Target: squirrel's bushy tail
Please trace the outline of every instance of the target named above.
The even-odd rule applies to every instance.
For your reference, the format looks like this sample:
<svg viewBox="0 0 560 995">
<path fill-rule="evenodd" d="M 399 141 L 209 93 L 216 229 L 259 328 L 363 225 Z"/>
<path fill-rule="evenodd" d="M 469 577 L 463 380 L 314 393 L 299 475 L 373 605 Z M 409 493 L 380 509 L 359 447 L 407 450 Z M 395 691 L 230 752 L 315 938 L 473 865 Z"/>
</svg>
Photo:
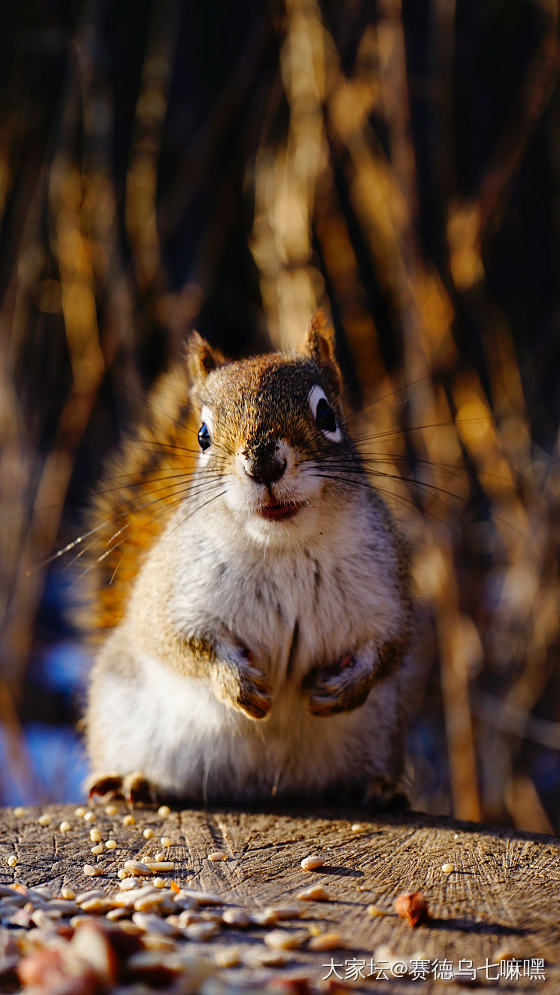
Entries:
<svg viewBox="0 0 560 995">
<path fill-rule="evenodd" d="M 140 564 L 171 515 L 187 494 L 197 455 L 196 433 L 198 428 L 193 415 L 187 369 L 181 364 L 161 378 L 148 397 L 146 418 L 126 439 L 117 454 L 111 458 L 94 494 L 86 522 L 86 536 L 79 562 L 84 568 L 79 582 L 74 614 L 78 626 L 92 641 L 97 642 L 121 620 Z"/>
</svg>

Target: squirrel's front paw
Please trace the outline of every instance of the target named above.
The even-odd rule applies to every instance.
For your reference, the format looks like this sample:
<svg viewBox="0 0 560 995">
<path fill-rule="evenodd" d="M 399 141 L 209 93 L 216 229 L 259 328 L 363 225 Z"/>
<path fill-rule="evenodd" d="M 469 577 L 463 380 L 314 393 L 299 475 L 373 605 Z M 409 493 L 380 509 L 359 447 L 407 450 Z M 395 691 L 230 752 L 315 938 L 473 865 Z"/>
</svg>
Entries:
<svg viewBox="0 0 560 995">
<path fill-rule="evenodd" d="M 368 653 L 354 655 L 347 653 L 333 665 L 313 668 L 304 679 L 302 687 L 307 697 L 309 710 L 315 716 L 326 716 L 345 711 L 350 711 L 362 705 L 365 701 L 373 684 L 374 678 L 379 666 L 377 655 Z"/>
<path fill-rule="evenodd" d="M 216 669 L 214 677 L 214 685 L 217 696 L 226 703 L 240 710 L 253 719 L 263 719 L 268 713 L 271 706 L 271 689 L 265 674 L 254 664 L 251 652 L 247 650 L 241 650 L 235 659 L 223 660 L 216 664 Z"/>
</svg>

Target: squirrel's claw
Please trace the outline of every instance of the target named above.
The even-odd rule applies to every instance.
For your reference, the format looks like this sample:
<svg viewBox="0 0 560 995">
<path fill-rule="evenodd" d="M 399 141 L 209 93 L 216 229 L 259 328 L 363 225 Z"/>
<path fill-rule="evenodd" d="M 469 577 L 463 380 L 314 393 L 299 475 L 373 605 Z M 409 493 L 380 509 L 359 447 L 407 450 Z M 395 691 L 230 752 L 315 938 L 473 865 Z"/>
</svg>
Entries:
<svg viewBox="0 0 560 995">
<path fill-rule="evenodd" d="M 88 781 L 86 785 L 88 792 L 88 799 L 91 801 L 97 800 L 100 802 L 105 802 L 119 799 L 124 800 L 122 775 L 116 774 L 104 774 L 100 775 L 93 775 Z"/>
<path fill-rule="evenodd" d="M 88 797 L 90 801 L 96 800 L 103 803 L 114 800 L 123 800 L 133 804 L 156 804 L 159 800 L 157 791 L 153 784 L 139 772 L 135 772 L 125 775 L 115 774 L 93 775 L 88 784 Z"/>
<path fill-rule="evenodd" d="M 214 672 L 214 685 L 217 696 L 227 704 L 243 712 L 252 719 L 263 719 L 268 713 L 271 706 L 271 689 L 265 674 L 254 665 L 252 655 L 244 652 L 240 660 L 223 660 Z"/>
<path fill-rule="evenodd" d="M 372 779 L 369 783 L 362 801 L 362 807 L 373 812 L 397 812 L 404 811 L 410 808 L 410 803 L 406 794 L 394 783 L 382 777 L 377 777 Z"/>
<path fill-rule="evenodd" d="M 365 658 L 358 659 L 347 652 L 336 664 L 330 667 L 315 667 L 303 680 L 303 691 L 307 696 L 309 711 L 318 718 L 354 709 L 364 704 L 371 688 L 376 670 Z"/>
</svg>

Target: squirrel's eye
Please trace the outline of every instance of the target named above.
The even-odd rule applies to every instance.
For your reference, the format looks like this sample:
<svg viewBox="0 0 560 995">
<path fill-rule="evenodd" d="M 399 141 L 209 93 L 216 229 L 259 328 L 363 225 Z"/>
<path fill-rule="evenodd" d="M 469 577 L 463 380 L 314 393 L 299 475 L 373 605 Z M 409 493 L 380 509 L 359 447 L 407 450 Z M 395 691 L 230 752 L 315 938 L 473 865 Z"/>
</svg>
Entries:
<svg viewBox="0 0 560 995">
<path fill-rule="evenodd" d="M 211 444 L 211 440 L 210 433 L 206 424 L 207 423 L 203 423 L 198 433 L 198 440 L 201 450 L 204 451 L 208 449 Z"/>
<path fill-rule="evenodd" d="M 318 403 L 315 418 L 317 426 L 323 431 L 332 433 L 336 432 L 337 427 L 335 415 L 325 398 L 321 398 Z"/>
<path fill-rule="evenodd" d="M 340 427 L 338 426 L 335 414 L 323 390 L 319 385 L 314 385 L 309 392 L 308 400 L 315 423 L 325 437 L 334 442 L 340 442 L 342 439 L 342 433 Z"/>
</svg>

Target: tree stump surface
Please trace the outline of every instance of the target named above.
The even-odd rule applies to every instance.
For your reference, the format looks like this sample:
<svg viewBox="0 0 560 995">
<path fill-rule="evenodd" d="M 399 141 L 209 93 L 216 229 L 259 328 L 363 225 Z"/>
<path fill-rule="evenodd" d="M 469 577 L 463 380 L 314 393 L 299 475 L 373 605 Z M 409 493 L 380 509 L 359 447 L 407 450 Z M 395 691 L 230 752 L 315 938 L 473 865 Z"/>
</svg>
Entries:
<svg viewBox="0 0 560 995">
<path fill-rule="evenodd" d="M 224 926 L 210 943 L 184 942 L 212 963 L 219 948 L 237 946 L 241 959 L 239 966 L 221 969 L 214 984 L 250 991 L 253 983 L 268 991 L 274 979 L 310 978 L 310 990 L 336 990 L 335 981 L 358 990 L 424 994 L 443 990 L 441 983 L 452 969 L 463 969 L 463 977 L 446 983 L 448 993 L 462 993 L 473 970 L 486 991 L 558 993 L 560 989 L 560 843 L 556 838 L 470 824 L 414 813 L 398 816 L 381 816 L 335 810 L 181 810 L 162 816 L 154 809 L 134 808 L 135 825 L 122 824 L 129 809 L 120 803 L 116 814 L 107 815 L 103 806 L 95 806 L 96 821 L 87 822 L 75 813 L 75 806 L 0 810 L 0 885 L 48 886 L 56 895 L 64 885 L 79 893 L 98 887 L 111 896 L 120 888 L 117 873 L 127 859 L 153 858 L 164 836 L 173 840 L 165 852 L 175 868 L 163 874 L 181 886 L 217 893 L 224 901 L 220 909 L 232 906 L 253 913 L 284 904 L 302 906 L 303 918 L 279 923 L 287 932 L 339 932 L 344 944 L 329 951 L 310 951 L 306 941 L 301 948 L 285 951 L 285 965 L 247 966 L 247 951 L 270 951 L 263 941 L 270 928 L 251 926 L 247 929 Z M 422 890 L 428 904 L 431 920 L 414 928 L 395 914 L 394 901 L 399 893 Z M 90 830 L 96 825 L 104 841 L 114 838 L 118 848 L 92 856 Z M 332 900 L 303 902 L 295 896 L 312 885 L 322 885 Z M 311 853 L 320 855 L 325 863 L 315 871 L 303 871 L 300 861 Z M 101 865 L 102 873 L 94 878 L 83 876 L 85 864 Z M 207 854 L 221 850 L 228 859 L 212 863 Z M 399 977 L 402 966 L 391 965 L 394 957 L 399 964 L 409 961 L 407 976 Z M 37 818 L 47 812 L 51 824 L 41 827 Z M 387 913 L 379 916 L 367 912 L 371 904 Z M 410 965 L 411 960 L 424 963 L 424 972 Z M 19 932 L 3 923 L 2 934 Z M 72 827 L 64 833 L 59 827 L 65 819 Z M 445 863 L 454 866 L 451 874 L 441 871 Z M 15 868 L 7 863 L 11 854 L 18 859 Z M 153 830 L 154 836 L 146 839 L 143 830 Z"/>
</svg>

